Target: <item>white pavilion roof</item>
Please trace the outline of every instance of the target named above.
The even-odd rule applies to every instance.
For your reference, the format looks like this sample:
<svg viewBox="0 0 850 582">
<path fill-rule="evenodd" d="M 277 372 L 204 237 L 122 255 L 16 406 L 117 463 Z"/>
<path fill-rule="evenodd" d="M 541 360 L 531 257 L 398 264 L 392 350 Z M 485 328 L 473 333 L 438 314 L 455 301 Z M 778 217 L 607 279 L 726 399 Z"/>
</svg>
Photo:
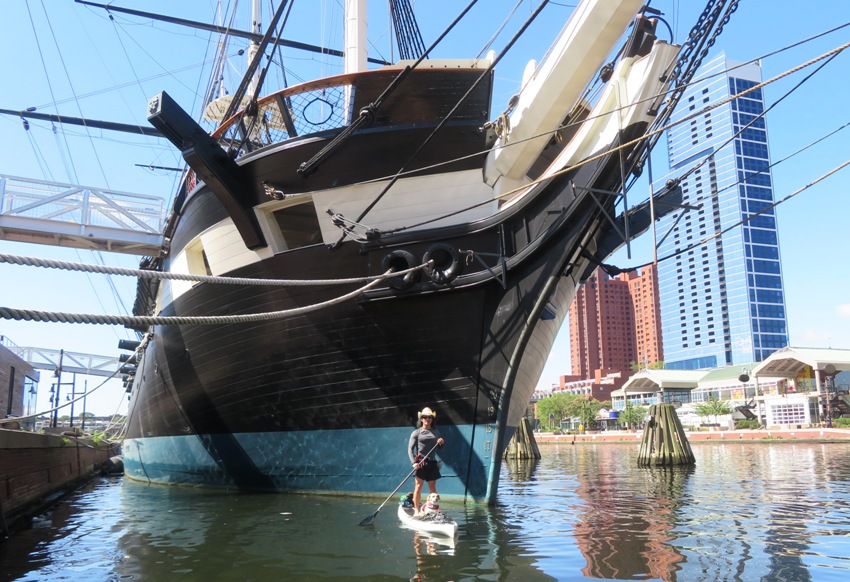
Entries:
<svg viewBox="0 0 850 582">
<path fill-rule="evenodd" d="M 665 369 L 659 370 L 645 369 L 632 376 L 622 387 L 623 393 L 650 392 L 667 389 L 696 388 L 699 380 L 707 374 L 708 370 L 669 370 Z"/>
<path fill-rule="evenodd" d="M 789 346 L 776 351 L 763 361 L 755 366 L 752 371 L 753 376 L 763 377 L 768 376 L 790 378 L 794 377 L 808 365 L 815 370 L 825 371 L 829 374 L 850 370 L 850 350 L 846 349 L 818 348 L 795 348 Z"/>
</svg>

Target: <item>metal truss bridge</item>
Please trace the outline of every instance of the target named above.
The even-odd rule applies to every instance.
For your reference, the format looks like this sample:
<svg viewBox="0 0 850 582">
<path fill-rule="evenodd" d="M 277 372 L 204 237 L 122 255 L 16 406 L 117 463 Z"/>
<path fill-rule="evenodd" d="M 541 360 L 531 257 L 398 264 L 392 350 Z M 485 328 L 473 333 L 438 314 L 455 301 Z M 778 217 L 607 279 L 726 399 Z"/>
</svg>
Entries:
<svg viewBox="0 0 850 582">
<path fill-rule="evenodd" d="M 147 256 L 160 256 L 163 245 L 162 232 L 166 215 L 165 201 L 156 197 L 62 183 L 36 180 L 0 174 L 0 240 L 6 240 Z"/>
<path fill-rule="evenodd" d="M 4 336 L 0 336 L 0 345 L 2 345 L 36 369 L 54 372 L 61 369 L 62 373 L 71 373 L 94 376 L 108 377 L 114 375 L 119 367 L 123 365 L 118 357 L 111 357 L 67 351 L 65 350 L 18 346 Z"/>
</svg>

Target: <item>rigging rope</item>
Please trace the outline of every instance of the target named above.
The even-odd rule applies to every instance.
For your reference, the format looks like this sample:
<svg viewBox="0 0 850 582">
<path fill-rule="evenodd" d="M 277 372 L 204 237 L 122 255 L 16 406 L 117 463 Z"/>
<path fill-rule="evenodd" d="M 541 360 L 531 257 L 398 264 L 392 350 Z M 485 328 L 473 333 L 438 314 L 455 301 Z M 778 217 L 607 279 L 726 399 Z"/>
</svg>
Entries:
<svg viewBox="0 0 850 582">
<path fill-rule="evenodd" d="M 362 126 L 371 124 L 383 103 L 408 77 L 412 71 L 416 69 L 477 2 L 479 0 L 471 0 L 467 6 L 455 19 L 449 26 L 413 64 L 405 67 L 401 71 L 375 100 L 360 110 L 357 117 L 326 145 L 310 159 L 302 163 L 297 170 L 300 175 L 307 176 L 316 170 L 320 163 L 343 144 Z M 454 114 L 456 107 L 446 117 L 434 132 L 441 127 L 446 120 Z M 461 98 L 461 102 L 467 97 L 469 93 Z M 342 239 L 333 246 L 338 246 Z"/>
<path fill-rule="evenodd" d="M 120 368 L 114 372 L 100 384 L 92 389 L 87 391 L 80 396 L 68 401 L 65 403 L 45 411 L 38 413 L 25 416 L 17 416 L 12 418 L 0 419 L 0 425 L 5 423 L 14 422 L 36 418 L 40 416 L 54 412 L 71 405 L 85 398 L 106 384 L 110 380 L 114 378 L 119 373 Z"/>
<path fill-rule="evenodd" d="M 72 271 L 89 272 L 112 275 L 133 276 L 143 279 L 188 281 L 215 284 L 228 284 L 250 286 L 289 286 L 293 287 L 304 286 L 335 285 L 352 284 L 385 279 L 386 275 L 379 275 L 339 279 L 294 280 L 280 279 L 259 279 L 188 274 L 89 264 L 6 254 L 0 252 L 0 263 L 49 268 Z M 402 276 L 425 267 L 422 265 L 404 270 L 393 272 L 393 276 Z"/>
<path fill-rule="evenodd" d="M 700 116 L 707 112 L 720 107 L 734 100 L 782 79 L 816 63 L 850 48 L 850 42 L 848 42 L 770 79 L 759 83 L 741 92 L 711 104 L 686 116 L 679 120 L 657 128 L 648 132 L 637 138 L 611 149 L 592 156 L 572 165 L 547 175 L 542 176 L 523 185 L 495 196 L 494 200 L 498 200 L 511 197 L 558 176 L 563 175 L 622 150 L 636 145 L 640 142 L 653 136 L 658 135 L 671 128 Z M 386 230 L 381 234 L 392 234 L 415 228 L 444 219 L 446 216 L 439 216 L 416 224 Z M 488 200 L 451 213 L 456 214 L 490 204 L 492 200 Z"/>
<path fill-rule="evenodd" d="M 275 321 L 317 311 L 343 302 L 353 298 L 389 278 L 398 276 L 400 272 L 390 270 L 362 287 L 341 296 L 322 302 L 298 308 L 265 313 L 218 316 L 135 316 L 83 314 L 34 310 L 24 310 L 0 306 L 0 318 L 4 319 L 61 323 L 74 323 L 134 326 L 173 325 L 215 325 Z M 414 268 L 423 269 L 427 263 Z"/>
<path fill-rule="evenodd" d="M 733 229 L 763 214 L 772 210 L 778 206 L 817 184 L 837 172 L 850 165 L 850 160 L 847 160 L 814 180 L 788 195 L 743 219 L 735 224 L 731 225 L 725 229 L 704 238 L 682 249 L 680 249 L 666 256 L 659 258 L 658 262 L 665 261 L 697 248 L 719 237 Z M 654 262 L 650 262 L 645 264 L 623 270 L 635 270 L 650 266 Z"/>
<path fill-rule="evenodd" d="M 399 179 L 401 175 L 410 164 L 416 159 L 435 136 L 446 124 L 474 91 L 481 82 L 485 80 L 498 63 L 519 39 L 548 3 L 549 0 L 543 0 L 536 10 L 532 13 L 519 30 L 464 94 L 418 147 L 387 184 L 375 197 L 359 215 L 355 222 L 360 222 L 380 201 Z M 338 247 L 345 237 L 345 231 L 334 246 Z"/>
<path fill-rule="evenodd" d="M 671 88 L 659 93 L 595 116 L 590 116 L 579 121 L 565 123 L 552 130 L 545 131 L 527 138 L 496 146 L 500 148 L 510 147 L 546 136 L 551 136 L 559 131 L 577 126 L 593 120 L 615 114 L 638 105 L 653 102 L 660 98 L 668 96 L 677 89 Z M 764 54 L 709 75 L 702 76 L 686 84 L 686 87 L 717 77 L 758 62 L 842 29 L 850 26 L 850 22 L 846 22 L 831 29 L 817 34 L 770 52 Z M 488 149 L 424 166 L 411 170 L 400 172 L 399 177 L 405 177 L 480 156 L 493 148 Z M 359 184 L 377 183 L 391 179 L 394 175 L 388 175 L 364 181 Z M 672 127 L 681 122 L 674 122 L 668 127 Z M 701 112 L 705 112 L 704 108 Z"/>
<path fill-rule="evenodd" d="M 765 118 L 766 114 L 779 104 L 789 96 L 836 57 L 838 53 L 832 55 L 818 67 L 768 107 L 761 112 L 723 143 L 713 148 L 713 152 L 701 160 L 678 178 L 679 181 L 683 181 L 691 175 L 695 173 L 711 160 L 716 157 L 721 150 L 731 143 L 759 120 Z M 756 172 L 752 172 L 745 177 L 745 180 L 739 181 L 738 183 L 744 182 L 747 177 L 753 176 L 761 173 L 761 171 Z M 693 202 L 699 202 L 708 196 L 698 198 Z"/>
<path fill-rule="evenodd" d="M 556 176 L 573 170 L 614 152 L 631 146 L 644 139 L 657 134 L 686 121 L 778 80 L 829 56 L 833 56 L 848 48 L 850 42 L 775 77 L 738 94 L 707 107 L 678 121 L 656 129 L 650 133 L 620 146 L 609 152 L 595 156 L 544 178 L 540 178 L 520 188 L 502 194 L 497 198 L 502 198 L 516 194 L 524 189 Z M 112 269 L 112 274 L 130 275 L 144 278 L 186 280 L 213 283 L 221 283 L 251 285 L 343 284 L 368 280 L 367 278 L 319 281 L 293 281 L 246 279 L 165 273 L 158 271 L 148 271 L 104 267 L 102 272 Z M 386 232 L 396 232 L 423 225 L 432 221 L 428 221 L 411 226 L 403 227 Z M 396 272 L 394 276 L 416 269 L 406 271 Z M 27 312 L 33 314 L 40 313 L 49 314 L 50 312 L 33 312 Z M 0 255 L 0 259 L 6 259 L 9 255 Z M 13 260 L 8 260 L 16 264 L 26 264 Z M 71 316 L 74 314 L 54 314 L 53 315 Z M 53 266 L 41 264 L 36 266 Z M 40 261 L 38 258 L 31 261 Z M 129 272 L 118 272 L 120 270 Z"/>
<path fill-rule="evenodd" d="M 40 60 L 52 101 L 55 102 L 55 95 L 48 71 L 38 32 L 35 27 L 35 23 L 28 2 L 26 6 Z M 65 162 L 64 155 L 64 151 L 70 151 L 64 131 L 64 127 L 60 127 L 61 134 L 61 138 L 65 143 L 65 148 L 59 147 L 59 151 L 63 158 L 63 163 Z M 59 135 L 56 131 L 55 125 L 53 127 L 55 138 L 58 142 L 60 139 Z M 44 6 L 42 3 L 42 8 L 45 12 L 45 17 L 47 14 Z M 78 110 L 80 104 L 77 102 Z M 71 175 L 70 171 L 66 170 Z"/>
<path fill-rule="evenodd" d="M 409 0 L 390 0 L 389 4 L 392 18 L 396 32 L 397 43 L 399 48 L 399 55 L 402 60 L 411 60 L 416 59 L 425 53 L 425 48 L 421 33 Z"/>
<path fill-rule="evenodd" d="M 735 188 L 740 185 L 746 183 L 750 178 L 761 175 L 782 163 L 798 155 L 839 132 L 850 126 L 850 122 L 848 122 L 833 130 L 777 161 L 770 164 L 759 170 L 746 173 L 738 180 L 719 190 L 714 194 L 699 197 L 693 200 L 693 204 L 699 204 L 709 198 Z M 621 272 L 633 271 L 641 267 L 620 268 Z M 742 219 L 733 226 L 740 226 L 750 219 Z M 706 159 L 712 158 L 716 154 L 711 154 Z M 661 242 L 665 239 L 667 235 L 665 235 Z"/>
</svg>

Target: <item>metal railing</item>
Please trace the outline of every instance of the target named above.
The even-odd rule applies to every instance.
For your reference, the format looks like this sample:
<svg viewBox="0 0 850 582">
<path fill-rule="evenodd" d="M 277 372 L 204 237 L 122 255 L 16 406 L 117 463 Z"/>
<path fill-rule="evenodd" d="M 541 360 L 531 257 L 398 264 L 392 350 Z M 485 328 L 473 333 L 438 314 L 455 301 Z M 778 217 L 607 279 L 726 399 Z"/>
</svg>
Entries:
<svg viewBox="0 0 850 582">
<path fill-rule="evenodd" d="M 117 368 L 122 365 L 118 357 L 66 351 L 55 349 L 19 346 L 13 344 L 6 346 L 20 358 L 28 363 L 35 369 L 51 371 L 57 371 L 60 367 L 60 357 L 62 372 L 81 374 L 94 376 L 107 377 L 114 375 Z"/>
<path fill-rule="evenodd" d="M 162 247 L 162 231 L 166 214 L 165 201 L 157 197 L 63 183 L 38 180 L 0 174 L 0 237 L 11 240 L 144 255 L 157 255 Z"/>
</svg>

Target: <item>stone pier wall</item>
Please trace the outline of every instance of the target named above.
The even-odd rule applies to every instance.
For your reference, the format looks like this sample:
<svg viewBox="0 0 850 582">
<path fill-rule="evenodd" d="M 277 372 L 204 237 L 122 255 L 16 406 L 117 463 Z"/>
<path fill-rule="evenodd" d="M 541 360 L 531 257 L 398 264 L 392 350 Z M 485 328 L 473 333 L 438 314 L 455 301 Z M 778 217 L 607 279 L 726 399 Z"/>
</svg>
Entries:
<svg viewBox="0 0 850 582">
<path fill-rule="evenodd" d="M 0 429 L 0 534 L 13 529 L 16 523 L 50 502 L 52 498 L 82 483 L 100 470 L 101 465 L 111 457 L 119 453 L 118 449 L 97 447 L 90 439 Z"/>
</svg>

